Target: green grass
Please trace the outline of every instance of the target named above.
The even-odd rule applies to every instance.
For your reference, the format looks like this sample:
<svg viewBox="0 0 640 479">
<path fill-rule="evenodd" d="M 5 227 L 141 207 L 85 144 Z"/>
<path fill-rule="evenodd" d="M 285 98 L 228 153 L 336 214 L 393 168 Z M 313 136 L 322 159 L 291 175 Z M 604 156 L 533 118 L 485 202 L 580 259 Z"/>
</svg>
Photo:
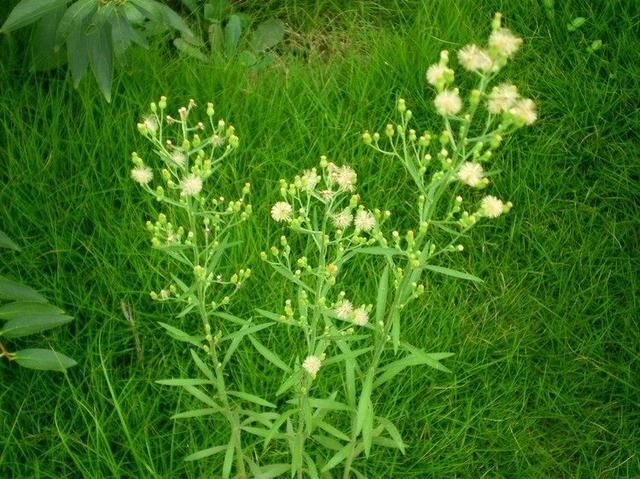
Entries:
<svg viewBox="0 0 640 479">
<path fill-rule="evenodd" d="M 169 416 L 193 403 L 174 389 L 153 384 L 156 379 L 193 374 L 187 349 L 166 336 L 156 321 L 171 321 L 170 310 L 150 301 L 147 291 L 161 287 L 164 261 L 149 249 L 143 223 L 157 208 L 129 179 L 129 153 L 147 148 L 134 127 L 149 102 L 166 93 L 175 108 L 192 97 L 203 103 L 212 98 L 218 113 L 236 125 L 242 146 L 220 178 L 220 191 L 230 195 L 251 181 L 255 213 L 228 262 L 251 265 L 256 275 L 234 306 L 235 314 L 248 316 L 255 305 L 276 312 L 289 294 L 257 256 L 280 236 L 278 228 L 267 219 L 269 206 L 277 199 L 277 180 L 314 165 L 321 154 L 353 165 L 358 172 L 361 195 L 368 205 L 392 209 L 397 225 L 406 220 L 414 190 L 402 169 L 358 144 L 363 129 L 381 129 L 399 96 L 405 97 L 421 128 L 438 127 L 423 72 L 442 50 L 485 39 L 494 10 L 504 12 L 508 26 L 525 38 L 525 47 L 503 74 L 539 103 L 540 120 L 514 136 L 496 160 L 503 172 L 494 179 L 491 191 L 515 203 L 511 214 L 476 230 L 461 255 L 446 260 L 445 266 L 461 268 L 485 279 L 481 286 L 434 277 L 429 280 L 428 294 L 404 317 L 404 334 L 426 350 L 455 352 L 446 362 L 452 375 L 415 367 L 374 394 L 377 407 L 397 423 L 410 447 L 405 455 L 377 448 L 362 468 L 370 478 L 514 477 L 611 478 L 640 477 L 640 345 L 639 260 L 640 171 L 639 150 L 640 5 L 635 2 L 558 2 L 553 20 L 546 17 L 541 2 L 490 1 L 464 2 L 276 2 L 265 8 L 258 2 L 244 2 L 264 16 L 277 15 L 295 29 L 295 45 L 274 68 L 253 77 L 235 63 L 203 65 L 178 57 L 168 46 L 135 53 L 116 76 L 112 105 L 105 104 L 91 80 L 75 92 L 65 71 L 31 74 L 16 42 L 3 38 L 0 48 L 8 53 L 0 68 L 0 228 L 25 248 L 21 253 L 2 253 L 1 273 L 23 279 L 77 318 L 70 326 L 37 339 L 75 358 L 80 363 L 65 376 L 25 370 L 0 362 L 0 477 L 70 478 L 133 477 L 217 477 L 217 458 L 187 464 L 181 459 L 193 451 L 222 443 L 228 435 L 223 421 L 170 421 Z M 282 378 L 247 346 L 231 380 L 268 398 Z M 132 307 L 143 350 L 143 363 L 138 362 L 133 333 L 120 308 L 123 301 Z M 365 261 L 349 274 L 361 295 L 375 298 L 375 288 L 362 280 L 368 268 Z M 288 350 L 294 340 L 283 329 L 267 338 L 278 351 Z M 589 18 L 580 32 L 568 33 L 564 25 L 576 15 Z M 600 37 L 606 46 L 591 56 L 585 53 L 586 45 Z"/>
</svg>

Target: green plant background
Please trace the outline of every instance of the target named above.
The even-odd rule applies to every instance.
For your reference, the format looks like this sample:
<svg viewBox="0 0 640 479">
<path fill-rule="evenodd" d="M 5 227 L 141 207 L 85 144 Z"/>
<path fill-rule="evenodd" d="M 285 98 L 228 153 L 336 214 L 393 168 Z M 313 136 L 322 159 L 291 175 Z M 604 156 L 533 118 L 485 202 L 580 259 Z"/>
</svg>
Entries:
<svg viewBox="0 0 640 479">
<path fill-rule="evenodd" d="M 494 179 L 493 191 L 516 205 L 508 216 L 479 228 L 450 266 L 483 277 L 482 286 L 434 277 L 425 296 L 404 318 L 405 332 L 418 347 L 457 353 L 447 363 L 453 374 L 414 368 L 375 394 L 378 407 L 397 424 L 410 446 L 405 457 L 391 450 L 376 449 L 364 468 L 370 478 L 511 477 L 639 477 L 640 467 L 639 239 L 639 149 L 640 5 L 636 2 L 557 2 L 553 16 L 537 1 L 376 2 L 319 1 L 241 2 L 258 18 L 281 18 L 290 29 L 278 63 L 255 75 L 234 61 L 201 64 L 178 55 L 166 38 L 148 52 L 132 50 L 128 67 L 115 73 L 112 105 L 105 103 L 91 82 L 73 90 L 68 72 L 31 73 L 20 35 L 0 39 L 0 228 L 24 247 L 19 257 L 8 254 L 0 270 L 33 286 L 76 318 L 69 326 L 44 337 L 79 361 L 67 376 L 34 373 L 0 362 L 0 477 L 216 477 L 217 460 L 183 463 L 184 455 L 215 444 L 222 424 L 196 420 L 173 422 L 168 417 L 191 404 L 185 394 L 154 384 L 156 378 L 188 376 L 189 356 L 156 325 L 171 312 L 150 301 L 147 292 L 160 286 L 161 258 L 149 250 L 143 223 L 156 209 L 129 178 L 129 152 L 145 147 L 134 126 L 149 102 L 166 93 L 176 109 L 192 97 L 202 103 L 213 99 L 218 113 L 235 124 L 242 146 L 220 178 L 221 191 L 239 191 L 246 178 L 252 183 L 255 214 L 228 262 L 252 265 L 255 275 L 238 303 L 237 315 L 249 315 L 254 305 L 276 311 L 287 297 L 280 280 L 257 258 L 278 236 L 278 227 L 268 220 L 270 206 L 277 198 L 277 181 L 315 164 L 320 154 L 355 166 L 364 201 L 393 210 L 399 226 L 414 194 L 402 167 L 374 154 L 358 143 L 361 130 L 383 128 L 398 96 L 404 97 L 423 128 L 437 126 L 423 72 L 443 48 L 451 49 L 486 38 L 494 11 L 503 11 L 508 27 L 525 38 L 525 46 L 504 74 L 537 102 L 541 118 L 533 127 L 519 131 L 496 161 L 504 171 Z M 250 391 L 276 391 L 279 374 L 248 347 L 233 379 Z M 602 39 L 604 48 L 587 55 L 585 39 L 565 27 L 575 15 L 588 18 L 580 30 L 588 39 Z M 120 306 L 130 304 L 144 351 L 142 364 L 138 362 L 134 337 Z M 376 293 L 360 288 L 369 272 L 365 261 L 350 273 L 359 298 Z M 283 353 L 292 346 L 286 331 L 274 332 L 269 340 Z"/>
</svg>

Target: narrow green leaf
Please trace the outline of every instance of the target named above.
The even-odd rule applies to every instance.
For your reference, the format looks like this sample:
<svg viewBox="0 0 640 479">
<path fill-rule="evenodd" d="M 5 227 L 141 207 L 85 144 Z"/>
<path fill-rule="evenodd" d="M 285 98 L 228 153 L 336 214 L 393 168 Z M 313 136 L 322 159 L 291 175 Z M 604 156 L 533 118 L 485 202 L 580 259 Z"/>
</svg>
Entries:
<svg viewBox="0 0 640 479">
<path fill-rule="evenodd" d="M 56 31 L 56 36 L 55 45 L 58 47 L 63 44 L 74 29 L 80 29 L 94 12 L 97 10 L 98 3 L 94 0 L 78 0 L 67 9 L 61 19 Z"/>
<path fill-rule="evenodd" d="M 451 371 L 440 363 L 439 360 L 445 357 L 449 357 L 450 353 L 435 353 L 413 352 L 408 356 L 397 360 L 387 365 L 380 369 L 381 375 L 376 379 L 375 383 L 376 387 L 380 386 L 386 382 L 392 379 L 403 370 L 408 367 L 421 365 L 425 365 L 441 371 L 450 373 Z"/>
<path fill-rule="evenodd" d="M 163 17 L 167 25 L 183 34 L 186 37 L 192 37 L 193 34 L 188 26 L 181 16 L 173 10 L 168 6 L 159 2 L 155 2 Z"/>
<path fill-rule="evenodd" d="M 197 347 L 202 347 L 202 343 L 204 339 L 202 336 L 192 336 L 172 326 L 162 322 L 158 322 L 159 325 L 163 327 L 172 338 L 180 341 L 189 343 Z"/>
<path fill-rule="evenodd" d="M 269 443 L 278 432 L 283 423 L 291 416 L 298 411 L 295 409 L 290 409 L 281 414 L 278 419 L 276 419 L 270 429 L 269 434 L 265 438 L 263 446 L 265 449 Z"/>
<path fill-rule="evenodd" d="M 344 441 L 349 442 L 350 440 L 349 436 L 339 430 L 333 426 L 321 420 L 315 420 L 313 424 L 317 426 L 335 437 Z"/>
<path fill-rule="evenodd" d="M 39 293 L 35 290 L 29 287 L 4 277 L 0 275 L 0 299 L 26 301 L 42 303 L 47 303 L 47 300 Z"/>
<path fill-rule="evenodd" d="M 291 373 L 291 368 L 284 363 L 275 353 L 270 350 L 265 346 L 258 340 L 252 336 L 248 336 L 253 345 L 260 354 L 266 359 L 279 368 L 288 373 Z"/>
<path fill-rule="evenodd" d="M 352 360 L 372 350 L 374 348 L 371 346 L 369 347 L 363 348 L 356 350 L 349 350 L 349 352 L 333 356 L 323 362 L 323 366 L 329 365 L 335 363 L 346 362 L 344 361 Z"/>
<path fill-rule="evenodd" d="M 352 445 L 350 444 L 345 446 L 336 453 L 327 463 L 322 469 L 321 472 L 326 472 L 332 469 L 345 460 L 350 451 Z"/>
<path fill-rule="evenodd" d="M 211 383 L 215 383 L 216 379 L 214 374 L 212 370 L 207 366 L 193 349 L 190 352 L 193 359 L 195 363 L 198 368 L 211 382 Z"/>
<path fill-rule="evenodd" d="M 188 379 L 177 378 L 173 379 L 169 379 L 159 380 L 154 381 L 158 384 L 170 386 L 178 386 L 182 387 L 187 386 L 194 386 L 201 385 L 212 384 L 212 381 L 208 380 L 198 379 Z"/>
<path fill-rule="evenodd" d="M 377 417 L 378 422 L 385 428 L 391 437 L 396 447 L 401 451 L 404 456 L 405 453 L 405 445 L 398 430 L 394 424 L 389 420 L 383 417 Z"/>
<path fill-rule="evenodd" d="M 366 410 L 363 421 L 362 430 L 363 443 L 365 454 L 368 458 L 371 449 L 373 437 L 373 406 L 369 396 L 367 400 Z"/>
<path fill-rule="evenodd" d="M 196 409 L 183 412 L 175 414 L 176 415 L 171 416 L 171 419 L 181 419 L 199 417 L 216 414 L 222 410 L 219 408 L 204 408 L 200 409 Z"/>
<path fill-rule="evenodd" d="M 231 391 L 227 391 L 227 394 L 253 403 L 267 407 L 276 408 L 276 405 L 261 398 L 257 396 L 247 393 L 243 392 Z"/>
<path fill-rule="evenodd" d="M 74 87 L 77 88 L 80 82 L 86 73 L 89 63 L 89 55 L 87 43 L 87 38 L 82 24 L 77 25 L 76 24 L 67 37 L 67 56 L 72 76 Z"/>
<path fill-rule="evenodd" d="M 229 479 L 231 472 L 233 461 L 235 449 L 233 445 L 233 437 L 227 446 L 227 447 L 224 459 L 223 466 L 222 475 L 223 479 Z"/>
<path fill-rule="evenodd" d="M 303 288 L 309 292 L 315 294 L 312 288 L 311 288 L 298 278 L 290 271 L 282 265 L 275 263 L 270 263 L 274 270 L 287 279 L 292 282 Z"/>
<path fill-rule="evenodd" d="M 261 471 L 254 479 L 271 479 L 282 475 L 290 470 L 290 464 L 269 464 L 271 465 L 262 466 Z"/>
<path fill-rule="evenodd" d="M 10 13 L 7 19 L 0 29 L 1 32 L 8 33 L 12 31 L 23 27 L 33 23 L 44 16 L 67 4 L 70 0 L 22 0 Z"/>
<path fill-rule="evenodd" d="M 316 398 L 308 398 L 308 401 L 311 406 L 317 409 L 323 409 L 345 411 L 350 411 L 353 409 L 349 406 L 341 402 L 330 399 Z"/>
<path fill-rule="evenodd" d="M 184 461 L 194 461 L 208 457 L 219 453 L 226 450 L 231 446 L 225 445 L 223 446 L 217 446 L 199 451 L 189 455 L 184 458 Z"/>
<path fill-rule="evenodd" d="M 65 315 L 53 315 L 31 314 L 18 317 L 10 320 L 6 322 L 4 327 L 0 331 L 0 335 L 9 338 L 17 338 L 39 333 L 51 329 L 64 325 L 73 320 L 73 317 Z"/>
<path fill-rule="evenodd" d="M 255 311 L 259 314 L 271 320 L 279 322 L 280 320 L 280 316 L 279 314 L 260 309 L 261 308 L 256 308 Z"/>
<path fill-rule="evenodd" d="M 63 371 L 78 364 L 74 360 L 60 353 L 55 352 L 51 350 L 41 349 L 25 349 L 13 353 L 13 360 L 21 366 L 31 369 L 53 371 Z"/>
<path fill-rule="evenodd" d="M 19 301 L 0 306 L 0 320 L 8 320 L 15 319 L 22 316 L 37 315 L 59 315 L 65 312 L 61 309 L 49 304 L 45 303 L 25 302 Z"/>
<path fill-rule="evenodd" d="M 0 248 L 4 248 L 11 249 L 18 251 L 20 251 L 20 247 L 7 236 L 4 232 L 0 231 Z"/>
<path fill-rule="evenodd" d="M 463 272 L 444 267 L 433 265 L 425 265 L 424 268 L 431 271 L 441 274 L 457 278 L 471 281 L 476 282 L 483 282 L 483 280 L 476 276 Z"/>
<path fill-rule="evenodd" d="M 362 430 L 364 424 L 368 419 L 371 414 L 371 403 L 370 399 L 373 383 L 373 375 L 374 371 L 370 369 L 367 374 L 363 386 L 359 400 L 356 418 L 356 429 L 355 434 L 358 435 Z"/>
<path fill-rule="evenodd" d="M 319 473 L 315 464 L 313 460 L 310 455 L 305 452 L 304 456 L 305 462 L 307 465 L 307 473 L 309 474 L 309 478 L 312 479 L 319 479 Z"/>
<path fill-rule="evenodd" d="M 289 376 L 281 385 L 277 391 L 275 396 L 280 396 L 289 390 L 300 379 L 300 375 L 299 372 L 295 372 Z"/>
<path fill-rule="evenodd" d="M 196 398 L 205 404 L 214 408 L 219 408 L 219 405 L 213 401 L 213 399 L 206 394 L 195 386 L 184 386 L 184 389 Z"/>
<path fill-rule="evenodd" d="M 387 264 L 384 269 L 383 273 L 380 279 L 378 286 L 377 298 L 376 302 L 375 319 L 376 323 L 379 323 L 383 321 L 385 316 L 388 291 L 389 265 Z"/>
</svg>

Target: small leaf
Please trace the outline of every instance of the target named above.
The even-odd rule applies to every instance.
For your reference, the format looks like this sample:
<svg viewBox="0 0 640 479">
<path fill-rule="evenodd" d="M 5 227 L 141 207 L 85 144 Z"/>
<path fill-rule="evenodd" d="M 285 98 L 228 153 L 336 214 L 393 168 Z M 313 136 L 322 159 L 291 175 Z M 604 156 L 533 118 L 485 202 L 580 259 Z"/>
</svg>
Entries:
<svg viewBox="0 0 640 479">
<path fill-rule="evenodd" d="M 285 421 L 297 411 L 296 409 L 290 409 L 281 414 L 279 418 L 275 420 L 271 428 L 269 434 L 265 438 L 264 442 L 263 447 L 266 448 L 273 437 L 278 433 L 279 429 Z"/>
<path fill-rule="evenodd" d="M 6 322 L 4 327 L 0 331 L 0 335 L 9 338 L 17 338 L 39 333 L 68 323 L 74 318 L 66 315 L 34 314 L 17 317 Z"/>
<path fill-rule="evenodd" d="M 280 274 L 290 281 L 305 289 L 314 295 L 315 293 L 312 288 L 311 288 L 306 284 L 298 278 L 290 271 L 282 265 L 275 263 L 270 263 L 273 268 Z"/>
<path fill-rule="evenodd" d="M 482 283 L 483 281 L 482 279 L 470 274 L 463 272 L 444 267 L 433 265 L 425 265 L 424 268 L 431 271 L 445 275 L 461 279 Z"/>
<path fill-rule="evenodd" d="M 376 302 L 375 319 L 376 323 L 380 323 L 384 320 L 384 316 L 386 311 L 386 305 L 388 293 L 389 264 L 387 264 L 380 279 L 378 286 L 377 298 Z"/>
<path fill-rule="evenodd" d="M 247 393 L 243 392 L 231 391 L 227 391 L 227 394 L 253 403 L 267 407 L 276 408 L 276 405 L 261 398 L 257 396 Z"/>
<path fill-rule="evenodd" d="M 225 445 L 223 446 L 217 446 L 199 451 L 189 455 L 184 458 L 184 461 L 194 461 L 208 457 L 219 453 L 226 450 L 231 446 Z"/>
<path fill-rule="evenodd" d="M 268 49 L 272 48 L 282 41 L 284 37 L 285 29 L 284 23 L 280 20 L 276 19 L 270 19 L 260 24 L 253 33 L 250 44 L 252 49 L 256 52 L 263 52 Z"/>
<path fill-rule="evenodd" d="M 252 52 L 248 50 L 244 50 L 239 54 L 238 60 L 241 65 L 245 67 L 251 67 L 255 65 L 258 61 L 258 57 Z"/>
<path fill-rule="evenodd" d="M 586 18 L 582 17 L 575 17 L 571 22 L 567 24 L 567 30 L 573 32 L 571 31 L 575 31 L 579 28 L 586 22 Z"/>
<path fill-rule="evenodd" d="M 39 293 L 35 290 L 29 287 L 8 279 L 0 275 L 0 299 L 26 301 L 42 303 L 47 303 L 47 300 Z"/>
<path fill-rule="evenodd" d="M 385 428 L 391 437 L 396 447 L 401 451 L 404 456 L 405 453 L 405 445 L 397 428 L 392 422 L 387 419 L 382 417 L 378 417 L 377 419 L 380 424 Z"/>
<path fill-rule="evenodd" d="M 67 4 L 70 0 L 22 0 L 10 13 L 7 19 L 0 29 L 0 32 L 7 33 L 33 23 L 39 19 L 61 7 Z"/>
<path fill-rule="evenodd" d="M 4 232 L 0 231 L 0 247 L 3 248 L 14 249 L 12 250 L 20 251 L 20 247 L 9 238 Z"/>
<path fill-rule="evenodd" d="M 289 471 L 291 466 L 288 464 L 271 464 L 266 466 L 262 466 L 260 474 L 256 475 L 254 479 L 271 479 L 279 476 Z"/>
<path fill-rule="evenodd" d="M 180 341 L 189 343 L 197 347 L 201 347 L 204 338 L 200 336 L 192 336 L 174 327 L 162 322 L 158 322 L 159 325 L 163 327 L 172 338 Z"/>
<path fill-rule="evenodd" d="M 231 15 L 228 20 L 226 25 L 224 29 L 224 45 L 225 53 L 228 57 L 232 56 L 235 52 L 240 38 L 242 28 L 240 18 L 236 15 Z"/>
<path fill-rule="evenodd" d="M 350 440 L 349 436 L 339 430 L 333 426 L 323 421 L 319 420 L 315 420 L 314 423 L 317 426 L 335 437 L 344 441 L 349 442 Z"/>
<path fill-rule="evenodd" d="M 184 386 L 185 390 L 205 404 L 214 408 L 220 409 L 219 405 L 212 400 L 209 396 L 199 389 L 194 386 Z"/>
<path fill-rule="evenodd" d="M 60 353 L 55 352 L 51 350 L 41 349 L 26 349 L 13 353 L 13 360 L 19 365 L 30 369 L 54 371 L 63 371 L 78 364 L 74 360 Z"/>
</svg>

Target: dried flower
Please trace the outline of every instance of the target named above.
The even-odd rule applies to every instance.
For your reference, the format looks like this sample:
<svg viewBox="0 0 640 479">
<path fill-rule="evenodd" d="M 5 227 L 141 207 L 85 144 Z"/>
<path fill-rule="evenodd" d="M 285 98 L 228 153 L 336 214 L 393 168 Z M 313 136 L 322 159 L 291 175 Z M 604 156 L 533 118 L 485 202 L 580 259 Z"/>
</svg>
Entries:
<svg viewBox="0 0 640 479">
<path fill-rule="evenodd" d="M 302 188 L 307 191 L 311 191 L 316 187 L 320 180 L 320 178 L 316 171 L 315 167 L 314 169 L 309 170 L 305 170 L 301 178 L 302 182 Z"/>
<path fill-rule="evenodd" d="M 356 172 L 351 168 L 347 166 L 339 167 L 332 163 L 327 164 L 327 170 L 329 174 L 329 181 L 338 185 L 339 189 L 343 191 L 353 191 L 357 176 Z"/>
<path fill-rule="evenodd" d="M 271 210 L 271 216 L 276 222 L 289 221 L 292 210 L 292 206 L 286 202 L 282 201 L 274 204 Z"/>
</svg>

